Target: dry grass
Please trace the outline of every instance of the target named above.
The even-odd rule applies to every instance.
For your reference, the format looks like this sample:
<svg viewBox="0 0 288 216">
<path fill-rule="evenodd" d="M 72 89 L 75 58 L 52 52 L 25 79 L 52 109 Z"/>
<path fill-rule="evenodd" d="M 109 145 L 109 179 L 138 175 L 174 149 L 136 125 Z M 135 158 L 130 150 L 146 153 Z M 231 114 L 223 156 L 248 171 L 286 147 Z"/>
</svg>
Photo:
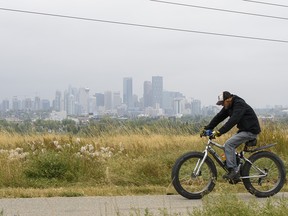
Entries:
<svg viewBox="0 0 288 216">
<path fill-rule="evenodd" d="M 93 187 L 93 186 L 73 185 L 75 186 L 44 188 L 13 188 L 9 187 L 5 188 L 0 188 L 0 198 L 12 198 L 19 197 L 23 198 L 42 197 L 66 197 L 89 196 L 106 196 L 127 195 L 146 195 L 148 194 L 153 195 L 166 194 L 166 188 L 159 186 L 142 186 L 138 187 L 134 186 L 125 187 L 121 186 L 111 186 L 107 185 L 97 186 Z"/>
<path fill-rule="evenodd" d="M 198 135 L 193 135 L 181 134 L 177 135 L 141 134 L 130 134 L 122 135 L 120 134 L 100 136 L 79 136 L 52 134 L 43 134 L 23 135 L 0 132 L 0 150 L 6 150 L 6 154 L 0 153 L 0 166 L 0 197 L 31 197 L 64 196 L 84 196 L 107 195 L 152 194 L 158 194 L 175 193 L 174 189 L 170 186 L 171 181 L 170 177 L 172 165 L 179 156 L 188 151 L 201 151 L 204 149 L 206 140 Z M 33 179 L 25 174 L 25 169 L 35 168 L 35 164 L 44 162 L 42 157 L 41 161 L 37 156 L 42 156 L 48 151 L 61 156 L 58 166 L 63 165 L 72 167 L 67 176 L 60 178 L 40 178 L 36 175 L 38 171 L 39 167 L 32 173 Z M 261 143 L 266 143 L 275 140 L 280 140 L 280 145 L 276 148 L 270 149 L 279 153 L 287 166 L 287 146 L 285 145 L 288 138 L 286 134 L 283 130 L 278 130 L 276 126 L 275 128 L 264 128 L 263 132 L 260 136 Z M 219 180 L 216 185 L 215 190 L 217 192 L 224 190 L 245 192 L 243 185 L 231 185 L 221 182 L 221 171 L 219 170 Z M 10 151 L 17 148 L 23 148 L 23 153 L 28 152 L 31 154 L 23 159 L 14 158 L 8 161 Z M 93 146 L 93 152 L 81 152 L 82 160 L 78 163 L 74 156 L 80 152 L 83 147 Z M 217 141 L 222 144 L 233 132 L 220 137 Z M 31 143 L 37 147 L 37 154 L 31 150 Z M 47 161 L 55 162 L 55 157 L 43 158 Z M 90 153 L 96 153 L 101 152 L 100 156 L 92 157 Z M 58 146 L 63 147 L 61 150 L 57 150 L 56 142 Z M 33 162 L 35 159 L 33 166 L 29 167 L 29 163 Z M 282 191 L 287 191 L 286 183 Z M 107 152 L 101 153 L 103 148 Z M 106 154 L 109 149 L 110 156 Z M 78 168 L 74 169 L 76 164 Z"/>
</svg>

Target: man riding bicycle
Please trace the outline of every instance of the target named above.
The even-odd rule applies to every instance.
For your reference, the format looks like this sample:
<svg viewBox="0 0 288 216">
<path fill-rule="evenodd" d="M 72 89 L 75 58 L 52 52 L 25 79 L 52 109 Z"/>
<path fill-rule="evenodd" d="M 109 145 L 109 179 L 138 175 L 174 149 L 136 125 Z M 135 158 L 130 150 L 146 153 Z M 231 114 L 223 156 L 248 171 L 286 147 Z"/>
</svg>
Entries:
<svg viewBox="0 0 288 216">
<path fill-rule="evenodd" d="M 224 107 L 215 116 L 208 125 L 203 128 L 206 129 L 202 132 L 204 133 L 208 130 L 213 130 L 219 123 L 223 121 L 228 117 L 230 117 L 226 123 L 218 130 L 213 131 L 212 138 L 218 137 L 227 132 L 231 129 L 236 125 L 239 130 L 231 137 L 224 143 L 225 154 L 226 158 L 226 164 L 229 172 L 222 176 L 224 179 L 231 180 L 236 180 L 240 177 L 239 173 L 237 169 L 237 164 L 236 160 L 235 149 L 243 143 L 250 140 L 256 139 L 258 135 L 261 131 L 258 119 L 253 109 L 241 98 L 236 95 L 234 95 L 227 91 L 223 91 L 218 97 L 217 105 L 221 105 Z"/>
</svg>

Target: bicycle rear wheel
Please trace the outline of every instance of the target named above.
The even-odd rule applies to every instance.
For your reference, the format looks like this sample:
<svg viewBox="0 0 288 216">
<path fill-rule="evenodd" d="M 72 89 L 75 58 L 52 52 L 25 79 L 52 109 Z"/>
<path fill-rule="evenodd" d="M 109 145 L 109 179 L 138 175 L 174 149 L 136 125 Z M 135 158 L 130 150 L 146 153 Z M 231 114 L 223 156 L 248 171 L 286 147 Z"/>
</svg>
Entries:
<svg viewBox="0 0 288 216">
<path fill-rule="evenodd" d="M 199 199 L 213 190 L 217 176 L 217 171 L 214 163 L 211 158 L 207 157 L 202 166 L 197 176 L 196 171 L 199 166 L 201 160 L 202 161 L 204 154 L 200 152 L 189 152 L 180 157 L 175 163 L 172 169 L 172 182 L 175 189 L 179 194 L 186 198 L 191 199 Z"/>
<path fill-rule="evenodd" d="M 242 176 L 246 177 L 251 176 L 248 178 L 243 178 L 243 183 L 246 189 L 252 194 L 258 197 L 267 197 L 272 196 L 277 193 L 281 190 L 285 182 L 286 173 L 285 169 L 284 164 L 280 158 L 272 152 L 262 151 L 263 152 L 258 152 L 252 155 L 248 159 L 253 163 L 245 162 L 243 169 Z"/>
</svg>

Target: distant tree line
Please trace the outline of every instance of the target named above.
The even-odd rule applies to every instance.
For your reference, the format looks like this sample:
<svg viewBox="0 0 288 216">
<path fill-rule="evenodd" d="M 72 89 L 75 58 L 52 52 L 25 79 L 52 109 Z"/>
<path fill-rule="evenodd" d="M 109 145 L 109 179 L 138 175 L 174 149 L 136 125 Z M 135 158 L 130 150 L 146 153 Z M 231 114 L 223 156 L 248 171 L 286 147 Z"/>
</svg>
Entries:
<svg viewBox="0 0 288 216">
<path fill-rule="evenodd" d="M 58 134 L 73 134 L 89 136 L 114 135 L 145 134 L 169 134 L 173 135 L 182 134 L 197 134 L 211 119 L 211 117 L 193 117 L 171 118 L 149 118 L 127 119 L 120 119 L 108 117 L 106 117 L 96 120 L 92 119 L 87 122 L 81 122 L 77 123 L 76 121 L 69 119 L 65 119 L 61 121 L 49 120 L 43 120 L 39 119 L 34 121 L 28 119 L 21 122 L 11 122 L 4 119 L 0 120 L 0 132 L 23 134 L 55 133 Z M 277 123 L 277 127 L 283 125 L 288 126 L 288 117 L 275 120 L 265 120 L 260 122 L 266 125 L 272 125 Z"/>
<path fill-rule="evenodd" d="M 96 136 L 110 134 L 110 135 L 123 134 L 153 134 L 193 134 L 198 132 L 208 121 L 208 119 L 196 118 L 150 118 L 128 119 L 116 119 L 107 117 L 97 120 L 89 120 L 88 122 L 84 122 L 77 123 L 75 120 L 67 119 L 61 121 L 47 120 L 43 120 L 39 119 L 35 121 L 29 120 L 25 120 L 21 122 L 12 122 L 5 120 L 0 120 L 0 132 L 24 134 L 52 133 L 63 134 L 67 133 L 90 136 Z"/>
</svg>

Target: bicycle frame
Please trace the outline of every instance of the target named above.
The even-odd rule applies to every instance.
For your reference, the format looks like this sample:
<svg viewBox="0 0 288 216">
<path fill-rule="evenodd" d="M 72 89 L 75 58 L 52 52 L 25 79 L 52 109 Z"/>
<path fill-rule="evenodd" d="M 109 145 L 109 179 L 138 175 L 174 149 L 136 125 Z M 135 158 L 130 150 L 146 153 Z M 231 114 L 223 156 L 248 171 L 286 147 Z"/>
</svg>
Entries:
<svg viewBox="0 0 288 216">
<path fill-rule="evenodd" d="M 203 152 L 204 154 L 203 159 L 199 159 L 193 172 L 195 176 L 198 176 L 200 172 L 202 166 L 204 162 L 208 156 L 208 153 L 210 153 L 218 164 L 227 172 L 228 170 L 224 162 L 219 155 L 213 148 L 213 146 L 214 146 L 224 151 L 224 146 L 216 142 L 211 140 L 211 138 L 208 138 L 208 142 L 207 142 L 205 150 Z M 259 168 L 253 165 L 253 164 L 250 160 L 245 157 L 244 156 L 244 150 L 243 150 L 239 153 L 235 152 L 239 155 L 240 159 L 244 160 L 245 164 L 247 162 L 251 164 L 253 168 L 257 170 L 260 174 L 259 175 L 249 176 L 241 176 L 240 179 L 249 178 L 257 178 L 266 177 L 268 173 L 264 170 L 262 170 Z M 269 145 L 262 148 L 259 148 L 259 150 L 270 147 L 273 145 Z M 239 164 L 239 170 L 241 165 L 242 164 Z"/>
<path fill-rule="evenodd" d="M 232 179 L 228 179 L 227 183 L 232 184 L 236 184 L 242 182 L 247 191 L 257 197 L 269 197 L 274 195 L 282 189 L 286 180 L 286 169 L 282 160 L 275 153 L 264 150 L 275 145 L 276 144 L 271 144 L 260 146 L 256 146 L 256 140 L 249 140 L 241 145 L 244 149 L 238 148 L 235 153 L 238 169 L 234 170 L 237 172 L 237 178 Z M 205 195 L 212 191 L 216 184 L 219 168 L 217 164 L 225 171 L 228 172 L 228 168 L 225 159 L 220 156 L 225 149 L 224 146 L 212 140 L 212 136 L 208 134 L 209 135 L 202 135 L 208 138 L 208 142 L 205 144 L 204 151 L 189 151 L 180 156 L 175 162 L 172 168 L 172 183 L 176 191 L 185 198 L 192 199 L 200 199 Z M 244 156 L 245 152 L 249 154 L 245 158 Z"/>
</svg>

